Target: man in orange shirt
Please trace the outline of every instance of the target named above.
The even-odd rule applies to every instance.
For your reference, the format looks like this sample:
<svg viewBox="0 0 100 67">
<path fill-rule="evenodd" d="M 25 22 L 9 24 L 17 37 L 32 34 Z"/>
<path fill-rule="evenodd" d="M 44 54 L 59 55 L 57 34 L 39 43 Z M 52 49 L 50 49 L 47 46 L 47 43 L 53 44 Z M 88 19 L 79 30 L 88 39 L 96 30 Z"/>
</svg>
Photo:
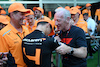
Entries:
<svg viewBox="0 0 100 67">
<path fill-rule="evenodd" d="M 36 19 L 37 21 L 43 19 L 47 19 L 49 17 L 43 16 L 44 12 L 44 10 L 42 8 L 38 7 L 33 7 L 33 9 L 35 12 L 34 11 L 35 15 L 34 13 L 35 17 L 35 21 Z"/>
<path fill-rule="evenodd" d="M 86 10 L 85 8 L 82 12 L 82 14 L 87 13 L 88 13 L 88 16 L 91 17 L 91 10 L 90 10 L 92 5 L 89 3 L 86 4 Z"/>
<path fill-rule="evenodd" d="M 1 44 L 3 48 L 4 47 L 2 51 L 3 53 L 8 52 L 9 52 L 8 57 L 7 55 L 8 59 L 8 67 L 27 67 L 23 60 L 22 51 L 21 45 L 23 37 L 24 38 L 28 33 L 29 35 L 29 33 L 28 29 L 24 26 L 23 25 L 23 21 L 25 18 L 25 13 L 29 13 L 30 12 L 29 9 L 25 9 L 25 7 L 20 3 L 14 3 L 10 5 L 8 9 L 8 11 L 10 14 L 10 16 L 11 20 L 9 24 L 1 30 L 0 35 L 2 36 L 0 42 L 1 43 L 0 46 Z"/>
<path fill-rule="evenodd" d="M 95 15 L 95 21 L 96 23 L 96 20 L 99 25 L 100 21 L 100 8 L 96 10 Z M 97 20 L 97 16 L 98 18 L 98 22 Z"/>
<path fill-rule="evenodd" d="M 26 14 L 25 17 L 26 15 L 26 19 L 28 23 L 28 25 L 27 26 L 30 33 L 34 31 L 36 28 L 36 22 L 34 18 L 34 13 L 30 8 L 30 13 Z"/>
<path fill-rule="evenodd" d="M 87 25 L 87 21 L 86 23 L 83 19 L 79 19 L 80 14 L 81 14 L 79 9 L 75 7 L 71 8 L 71 17 L 74 21 L 74 25 L 75 25 L 83 29 L 86 34 L 88 32 Z"/>
</svg>

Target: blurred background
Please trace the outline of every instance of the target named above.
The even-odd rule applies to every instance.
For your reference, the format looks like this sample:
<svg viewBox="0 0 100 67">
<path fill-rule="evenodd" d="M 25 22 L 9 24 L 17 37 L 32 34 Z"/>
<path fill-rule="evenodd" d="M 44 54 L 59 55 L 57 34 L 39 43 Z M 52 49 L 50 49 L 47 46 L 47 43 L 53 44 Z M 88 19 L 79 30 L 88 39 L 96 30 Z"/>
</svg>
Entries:
<svg viewBox="0 0 100 67">
<path fill-rule="evenodd" d="M 0 0 L 0 4 L 4 9 L 6 12 L 6 14 L 8 14 L 7 10 L 8 10 L 9 5 L 14 2 L 18 2 L 23 3 L 26 8 L 32 9 L 34 7 L 38 7 L 38 6 L 44 9 L 45 13 L 44 15 L 48 16 L 48 13 L 50 10 L 53 18 L 54 11 L 57 7 L 61 7 L 70 6 L 71 7 L 75 6 L 79 5 L 77 6 L 82 6 L 82 8 L 86 9 L 84 7 L 86 3 L 91 3 L 92 5 L 91 9 L 92 13 L 91 11 L 92 15 L 93 19 L 94 17 L 94 16 L 96 9 L 98 9 L 100 5 L 100 0 Z"/>
</svg>

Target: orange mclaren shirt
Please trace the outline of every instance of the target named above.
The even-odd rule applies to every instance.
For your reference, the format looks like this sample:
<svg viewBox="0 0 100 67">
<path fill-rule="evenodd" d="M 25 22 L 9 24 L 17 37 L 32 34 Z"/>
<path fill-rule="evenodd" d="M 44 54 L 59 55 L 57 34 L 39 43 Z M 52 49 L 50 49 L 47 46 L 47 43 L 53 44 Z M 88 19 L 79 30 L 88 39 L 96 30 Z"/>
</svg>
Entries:
<svg viewBox="0 0 100 67">
<path fill-rule="evenodd" d="M 95 13 L 96 16 L 98 16 L 98 20 L 100 21 L 100 9 L 97 9 Z"/>
<path fill-rule="evenodd" d="M 35 21 L 35 23 L 33 27 L 31 28 L 28 24 L 27 27 L 29 31 L 30 34 L 32 32 L 36 29 L 37 25 L 37 21 Z"/>
<path fill-rule="evenodd" d="M 79 20 L 75 25 L 78 27 L 82 28 L 85 32 L 86 34 L 88 31 L 87 26 L 87 22 L 82 19 L 79 19 Z"/>
<path fill-rule="evenodd" d="M 89 18 L 91 15 L 91 10 L 84 9 L 82 12 L 83 13 L 81 14 L 88 13 Z"/>
<path fill-rule="evenodd" d="M 0 51 L 1 53 L 3 49 L 3 46 L 1 44 L 2 44 L 1 39 L 2 38 L 0 34 Z M 0 32 L 1 34 L 1 30 Z"/>
<path fill-rule="evenodd" d="M 29 33 L 28 29 L 24 26 L 22 26 L 22 33 L 17 31 L 13 26 L 9 23 L 7 26 L 2 29 L 0 33 L 1 37 L 0 43 L 2 43 L 2 47 L 6 47 L 4 48 L 3 48 L 2 52 L 9 52 L 9 50 L 12 55 L 13 58 L 14 56 L 15 63 L 17 66 L 18 67 L 27 67 L 23 60 L 22 51 L 22 46 L 21 48 L 22 40 L 28 33 L 29 35 Z"/>
</svg>

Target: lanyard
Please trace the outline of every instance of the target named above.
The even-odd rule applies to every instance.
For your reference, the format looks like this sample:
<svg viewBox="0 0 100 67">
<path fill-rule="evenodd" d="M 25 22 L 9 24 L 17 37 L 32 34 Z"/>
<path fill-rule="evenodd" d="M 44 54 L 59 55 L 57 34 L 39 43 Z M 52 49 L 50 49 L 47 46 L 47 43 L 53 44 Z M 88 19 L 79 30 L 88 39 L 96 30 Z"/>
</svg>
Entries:
<svg viewBox="0 0 100 67">
<path fill-rule="evenodd" d="M 67 31 L 66 37 L 67 37 L 71 28 L 71 26 Z M 62 38 L 62 33 L 61 36 Z"/>
<path fill-rule="evenodd" d="M 68 36 L 70 29 L 67 31 L 66 38 Z"/>
<path fill-rule="evenodd" d="M 22 40 L 22 39 L 18 33 L 17 32 L 18 37 Z M 23 31 L 23 37 L 25 37 L 25 33 Z"/>
</svg>

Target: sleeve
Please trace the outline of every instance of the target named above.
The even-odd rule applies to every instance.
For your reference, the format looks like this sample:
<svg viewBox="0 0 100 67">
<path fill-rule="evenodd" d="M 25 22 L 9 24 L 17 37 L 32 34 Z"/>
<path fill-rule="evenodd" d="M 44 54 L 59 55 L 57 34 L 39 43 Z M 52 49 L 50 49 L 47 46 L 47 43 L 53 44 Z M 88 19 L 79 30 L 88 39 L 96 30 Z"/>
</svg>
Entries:
<svg viewBox="0 0 100 67">
<path fill-rule="evenodd" d="M 80 30 L 77 30 L 78 34 L 76 34 L 76 46 L 79 47 L 87 47 L 86 38 L 84 31 L 82 29 L 78 29 Z"/>
<path fill-rule="evenodd" d="M 28 61 L 26 60 L 28 60 L 24 54 L 23 50 L 24 46 L 24 41 L 22 39 L 22 50 L 24 62 L 25 62 L 27 66 Z"/>
<path fill-rule="evenodd" d="M 52 51 L 55 50 L 59 45 L 60 47 L 60 44 L 56 39 L 52 38 L 50 38 L 51 49 Z"/>
</svg>

